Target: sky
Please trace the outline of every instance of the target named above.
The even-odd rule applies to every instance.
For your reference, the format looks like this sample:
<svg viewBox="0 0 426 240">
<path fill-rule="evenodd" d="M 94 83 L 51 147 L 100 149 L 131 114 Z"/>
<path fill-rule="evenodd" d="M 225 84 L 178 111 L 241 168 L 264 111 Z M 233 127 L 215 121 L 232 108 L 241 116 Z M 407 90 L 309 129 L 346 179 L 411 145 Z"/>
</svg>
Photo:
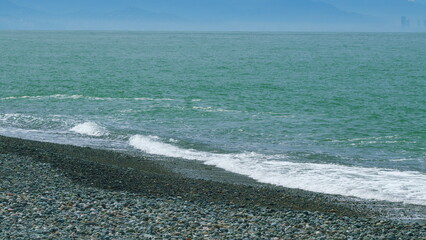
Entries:
<svg viewBox="0 0 426 240">
<path fill-rule="evenodd" d="M 0 0 L 0 29 L 63 30 L 197 30 L 206 31 L 210 30 L 221 31 L 320 31 L 415 31 L 426 32 L 426 0 L 71 0 Z M 403 15 L 407 20 L 403 26 L 400 21 Z"/>
</svg>

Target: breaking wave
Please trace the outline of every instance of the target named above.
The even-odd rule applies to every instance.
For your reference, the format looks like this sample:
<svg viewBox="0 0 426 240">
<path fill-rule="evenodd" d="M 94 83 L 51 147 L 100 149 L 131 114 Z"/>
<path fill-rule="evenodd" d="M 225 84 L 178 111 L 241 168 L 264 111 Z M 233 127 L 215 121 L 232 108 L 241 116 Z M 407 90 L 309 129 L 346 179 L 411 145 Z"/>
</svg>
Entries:
<svg viewBox="0 0 426 240">
<path fill-rule="evenodd" d="M 84 122 L 86 123 L 78 124 L 69 130 L 80 134 L 92 136 L 98 136 L 96 137 L 102 136 L 109 135 L 109 133 L 104 127 L 100 126 L 94 122 Z"/>
<path fill-rule="evenodd" d="M 426 175 L 419 172 L 411 171 L 401 171 L 388 169 L 376 168 L 355 167 L 332 164 L 302 163 L 291 162 L 285 161 L 286 155 L 267 155 L 255 153 L 221 154 L 199 151 L 192 149 L 184 149 L 168 143 L 161 142 L 158 137 L 152 136 L 135 135 L 129 138 L 129 144 L 135 148 L 151 154 L 201 161 L 209 165 L 213 165 L 232 172 L 248 176 L 260 182 L 273 184 L 285 187 L 294 188 L 323 193 L 357 197 L 367 199 L 385 200 L 387 201 L 426 205 Z"/>
</svg>

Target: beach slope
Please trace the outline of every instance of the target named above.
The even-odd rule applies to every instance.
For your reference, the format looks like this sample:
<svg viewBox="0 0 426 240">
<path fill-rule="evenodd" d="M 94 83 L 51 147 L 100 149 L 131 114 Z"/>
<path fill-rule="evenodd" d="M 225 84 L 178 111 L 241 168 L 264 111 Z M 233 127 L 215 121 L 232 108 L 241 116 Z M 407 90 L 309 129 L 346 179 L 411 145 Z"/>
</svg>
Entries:
<svg viewBox="0 0 426 240">
<path fill-rule="evenodd" d="M 369 211 L 365 204 L 354 204 L 343 198 L 255 183 L 244 177 L 236 175 L 229 180 L 215 181 L 190 177 L 173 170 L 174 162 L 160 161 L 146 157 L 111 151 L 25 140 L 0 136 L 0 239 L 61 239 L 68 238 L 89 239 L 93 238 L 108 239 L 245 239 L 426 239 L 426 226 L 420 222 L 404 222 L 384 219 L 377 211 Z"/>
</svg>

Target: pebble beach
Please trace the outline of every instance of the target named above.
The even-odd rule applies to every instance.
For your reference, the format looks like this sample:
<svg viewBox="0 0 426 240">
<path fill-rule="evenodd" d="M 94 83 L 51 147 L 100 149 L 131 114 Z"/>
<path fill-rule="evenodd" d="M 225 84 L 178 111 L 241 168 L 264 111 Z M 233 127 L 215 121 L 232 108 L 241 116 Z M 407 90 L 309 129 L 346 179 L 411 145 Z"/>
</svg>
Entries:
<svg viewBox="0 0 426 240">
<path fill-rule="evenodd" d="M 426 225 L 420 221 L 398 221 L 394 219 L 386 219 L 374 212 L 344 204 L 324 195 L 259 184 L 235 184 L 188 177 L 150 159 L 110 151 L 40 142 L 4 137 L 0 137 L 0 239 L 426 239 Z"/>
</svg>

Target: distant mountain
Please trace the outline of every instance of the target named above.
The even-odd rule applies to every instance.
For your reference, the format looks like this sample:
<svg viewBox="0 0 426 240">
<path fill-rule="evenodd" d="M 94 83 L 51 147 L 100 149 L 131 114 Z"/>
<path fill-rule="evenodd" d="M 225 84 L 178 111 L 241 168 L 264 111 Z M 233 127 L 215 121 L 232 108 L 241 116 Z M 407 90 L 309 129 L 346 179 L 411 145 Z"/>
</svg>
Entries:
<svg viewBox="0 0 426 240">
<path fill-rule="evenodd" d="M 377 2 L 377 8 L 385 1 L 405 1 L 403 0 L 71 0 L 0 0 L 0 28 L 7 22 L 10 28 L 15 24 L 15 28 L 44 29 L 117 29 L 140 30 L 274 30 L 299 30 L 324 31 L 355 30 L 359 31 L 381 29 L 382 22 L 369 11 L 361 11 L 362 5 L 355 2 Z M 11 21 L 16 18 L 23 19 L 29 24 L 23 25 L 18 21 Z M 347 2 L 347 5 L 337 3 L 340 1 Z"/>
<path fill-rule="evenodd" d="M 166 13 L 159 13 L 141 9 L 139 8 L 132 7 L 128 7 L 121 10 L 117 10 L 105 13 L 104 12 L 104 17 L 109 18 L 107 19 L 128 20 L 130 21 L 133 20 L 156 21 L 181 21 L 186 20 L 183 18 L 172 14 Z"/>
<path fill-rule="evenodd" d="M 363 18 L 362 16 L 345 12 L 338 9 L 330 5 L 310 0 L 205 0 L 201 1 L 197 0 L 183 0 L 179 1 L 173 0 L 162 0 L 160 1 L 151 1 L 146 7 L 154 10 L 164 9 L 164 11 L 171 12 L 196 20 L 214 20 L 253 21 L 276 22 L 288 21 L 289 22 L 307 22 L 312 23 L 312 20 L 323 22 L 333 21 L 337 19 L 348 21 L 359 20 Z"/>
<path fill-rule="evenodd" d="M 138 8 L 132 7 L 128 7 L 123 9 L 104 12 L 87 10 L 81 10 L 74 12 L 60 15 L 56 15 L 57 18 L 62 19 L 97 20 L 120 21 L 134 21 L 157 22 L 184 21 L 186 19 L 172 14 L 164 13 L 158 13 Z"/>
<path fill-rule="evenodd" d="M 419 31 L 426 32 L 426 0 L 320 0 L 322 1 L 338 7 L 340 9 L 347 11 L 355 12 L 366 15 L 374 16 L 382 20 L 384 28 L 391 31 Z"/>
<path fill-rule="evenodd" d="M 404 15 L 409 16 L 415 17 L 426 18 L 426 0 L 320 0 L 337 7 L 338 8 L 347 11 L 356 12 L 361 14 L 365 14 L 373 16 L 377 16 L 386 19 L 390 19 Z"/>
<path fill-rule="evenodd" d="M 102 1 L 63 1 L 60 0 L 56 1 L 45 0 L 35 1 L 16 1 L 0 0 L 0 29 L 79 29 L 83 30 L 88 29 L 99 29 L 103 30 L 114 29 L 153 29 L 164 23 L 184 21 L 184 18 L 166 13 L 158 13 L 133 7 L 127 7 L 118 1 L 111 1 L 110 6 L 100 5 Z"/>
<path fill-rule="evenodd" d="M 124 4 L 121 2 L 132 2 L 132 0 L 130 1 L 125 0 L 121 1 L 113 0 L 7 0 L 21 6 L 25 6 L 36 10 L 41 11 L 58 14 L 67 14 L 75 12 L 91 10 L 95 12 L 103 12 L 112 11 L 123 8 L 132 4 Z"/>
<path fill-rule="evenodd" d="M 52 25 L 47 21 L 39 21 L 43 18 L 47 18 L 48 14 L 44 12 L 38 11 L 31 8 L 20 6 L 9 1 L 5 0 L 0 0 L 0 29 L 35 29 L 42 25 L 45 27 Z"/>
<path fill-rule="evenodd" d="M 20 6 L 6 0 L 0 0 L 0 16 L 30 16 L 44 14 L 40 12 L 30 8 Z"/>
</svg>

